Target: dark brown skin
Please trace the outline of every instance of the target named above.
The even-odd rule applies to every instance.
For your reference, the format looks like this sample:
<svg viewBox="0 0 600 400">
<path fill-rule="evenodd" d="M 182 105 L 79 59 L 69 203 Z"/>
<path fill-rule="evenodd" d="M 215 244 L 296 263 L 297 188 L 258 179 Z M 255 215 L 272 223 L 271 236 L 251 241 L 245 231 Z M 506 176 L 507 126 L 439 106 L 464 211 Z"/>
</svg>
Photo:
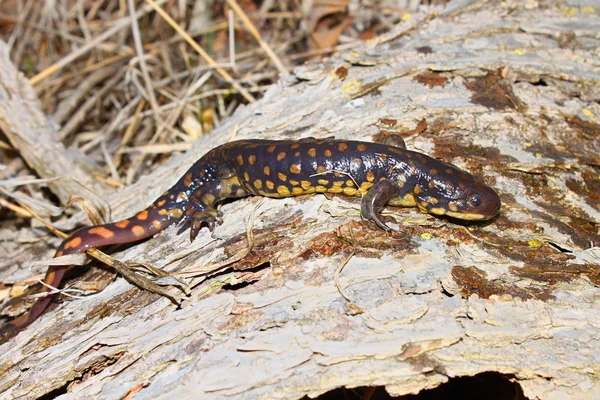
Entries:
<svg viewBox="0 0 600 400">
<path fill-rule="evenodd" d="M 133 242 L 152 236 L 177 222 L 190 225 L 190 240 L 194 240 L 203 225 L 207 225 L 211 232 L 217 224 L 222 224 L 222 213 L 215 207 L 224 199 L 257 195 L 271 197 L 284 197 L 317 193 L 328 193 L 362 197 L 361 213 L 363 217 L 376 223 L 381 229 L 391 230 L 387 224 L 396 220 L 381 215 L 380 210 L 386 204 L 397 206 L 417 206 L 421 211 L 437 215 L 447 215 L 458 219 L 474 221 L 490 219 L 498 213 L 501 203 L 496 192 L 476 177 L 451 165 L 423 154 L 407 150 L 400 136 L 390 135 L 384 144 L 329 139 L 319 140 L 311 138 L 296 141 L 244 140 L 228 143 L 211 150 L 195 163 L 178 182 L 151 205 L 131 218 L 108 224 L 83 228 L 75 232 L 61 243 L 55 257 L 84 252 L 89 249 L 107 245 Z M 0 327 L 0 342 L 12 336 L 38 318 L 51 302 L 53 296 L 49 295 L 36 302 L 29 312 Z M 57 288 L 65 273 L 72 266 L 49 266 L 44 283 Z"/>
</svg>

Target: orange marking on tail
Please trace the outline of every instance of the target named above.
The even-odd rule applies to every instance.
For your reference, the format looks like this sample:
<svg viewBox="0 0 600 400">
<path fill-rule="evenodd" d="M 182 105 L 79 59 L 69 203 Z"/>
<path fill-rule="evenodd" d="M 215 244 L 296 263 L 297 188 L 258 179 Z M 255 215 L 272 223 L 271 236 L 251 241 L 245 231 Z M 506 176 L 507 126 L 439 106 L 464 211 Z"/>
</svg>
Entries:
<svg viewBox="0 0 600 400">
<path fill-rule="evenodd" d="M 162 207 L 166 202 L 166 200 L 164 199 L 160 201 L 157 204 L 158 207 Z"/>
<path fill-rule="evenodd" d="M 63 251 L 62 250 L 58 250 L 55 255 L 55 257 L 61 257 L 63 255 Z"/>
<path fill-rule="evenodd" d="M 142 211 L 136 215 L 136 219 L 141 220 L 146 220 L 148 217 L 148 212 L 149 211 L 145 210 L 143 211 Z"/>
<path fill-rule="evenodd" d="M 145 232 L 145 229 L 141 226 L 135 226 L 131 228 L 132 233 L 137 237 L 138 237 L 142 236 Z"/>
<path fill-rule="evenodd" d="M 53 282 L 56 274 L 56 272 L 52 270 L 48 271 L 47 275 L 44 279 L 45 284 L 46 283 Z M 48 290 L 50 289 L 45 289 Z"/>
<path fill-rule="evenodd" d="M 116 226 L 119 228 L 125 228 L 129 225 L 130 221 L 126 219 L 127 220 L 122 220 L 115 223 L 115 227 Z"/>
<path fill-rule="evenodd" d="M 65 249 L 74 248 L 80 245 L 82 241 L 81 237 L 75 237 L 67 242 L 63 247 Z"/>
<path fill-rule="evenodd" d="M 110 238 L 114 236 L 114 232 L 102 226 L 98 226 L 93 228 L 88 231 L 89 233 L 98 235 L 104 238 Z"/>
<path fill-rule="evenodd" d="M 185 176 L 184 181 L 184 185 L 187 187 L 191 186 L 191 185 L 193 181 L 192 177 L 193 179 L 192 173 L 187 173 Z"/>
</svg>

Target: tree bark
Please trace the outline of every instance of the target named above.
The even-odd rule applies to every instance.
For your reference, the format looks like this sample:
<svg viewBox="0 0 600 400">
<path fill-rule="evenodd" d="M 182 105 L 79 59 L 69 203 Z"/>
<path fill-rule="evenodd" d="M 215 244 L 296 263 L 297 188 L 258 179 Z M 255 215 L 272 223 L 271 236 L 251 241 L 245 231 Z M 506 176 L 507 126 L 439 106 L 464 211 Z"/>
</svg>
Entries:
<svg viewBox="0 0 600 400">
<path fill-rule="evenodd" d="M 176 273 L 235 258 L 223 268 L 207 267 L 205 276 L 186 281 L 194 290 L 179 310 L 165 298 L 137 289 L 120 277 L 98 294 L 62 303 L 0 348 L 0 389 L 3 398 L 35 398 L 56 390 L 69 392 L 61 398 L 121 398 L 134 391 L 145 398 L 188 398 L 219 399 L 231 397 L 295 399 L 313 397 L 339 387 L 382 386 L 392 395 L 413 393 L 440 385 L 454 377 L 496 370 L 519 383 L 528 398 L 592 398 L 600 393 L 600 233 L 600 52 L 600 18 L 596 9 L 575 7 L 568 13 L 557 5 L 526 1 L 481 3 L 456 1 L 437 13 L 417 13 L 393 31 L 339 56 L 297 68 L 293 76 L 273 86 L 261 100 L 237 111 L 222 127 L 135 184 L 107 197 L 115 220 L 141 210 L 177 180 L 195 160 L 211 148 L 228 140 L 237 125 L 237 138 L 283 139 L 312 136 L 372 140 L 384 130 L 403 134 L 409 148 L 439 157 L 482 176 L 500 192 L 504 207 L 492 223 L 469 226 L 419 213 L 416 209 L 387 209 L 399 222 L 399 232 L 387 234 L 361 219 L 359 200 L 313 196 L 283 199 L 246 198 L 223 205 L 224 221 L 212 234 L 203 229 L 193 244 L 174 227 L 113 256 L 120 260 L 142 262 Z M 19 114 L 0 116 L 3 131 L 18 131 Z M 0 81 L 16 76 L 3 51 Z M 9 96 L 20 96 L 29 83 L 21 78 Z M 250 252 L 245 255 L 247 226 L 251 224 L 254 238 Z M 333 277 L 341 265 L 340 284 L 348 299 L 336 287 Z M 23 143 L 10 141 L 23 154 Z M 43 140 L 48 152 L 57 145 Z M 40 169 L 39 177 L 57 176 Z M 12 280 L 5 270 L 2 279 Z M 340 68 L 348 69 L 344 80 Z"/>
</svg>

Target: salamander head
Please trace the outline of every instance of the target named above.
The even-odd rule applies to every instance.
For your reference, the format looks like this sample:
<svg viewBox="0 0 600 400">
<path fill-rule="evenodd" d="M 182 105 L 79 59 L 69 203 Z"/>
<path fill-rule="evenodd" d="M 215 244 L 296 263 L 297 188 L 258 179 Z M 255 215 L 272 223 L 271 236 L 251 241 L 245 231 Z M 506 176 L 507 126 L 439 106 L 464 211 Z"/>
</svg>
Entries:
<svg viewBox="0 0 600 400">
<path fill-rule="evenodd" d="M 481 221 L 493 218 L 500 210 L 501 202 L 497 193 L 478 178 L 449 164 L 444 163 L 443 169 L 436 174 L 430 174 L 425 177 L 424 183 L 415 190 L 415 197 L 420 210 L 436 215 L 445 215 L 462 220 Z"/>
</svg>

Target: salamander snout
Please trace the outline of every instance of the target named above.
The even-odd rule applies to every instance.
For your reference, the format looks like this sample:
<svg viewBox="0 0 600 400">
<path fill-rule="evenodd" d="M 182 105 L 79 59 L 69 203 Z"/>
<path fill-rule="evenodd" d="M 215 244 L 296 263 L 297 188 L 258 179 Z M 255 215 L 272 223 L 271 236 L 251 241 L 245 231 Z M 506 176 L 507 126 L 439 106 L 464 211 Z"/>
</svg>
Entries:
<svg viewBox="0 0 600 400">
<path fill-rule="evenodd" d="M 501 202 L 498 194 L 490 187 L 484 184 L 477 182 L 478 183 L 465 191 L 465 195 L 466 201 L 462 202 L 462 210 L 460 210 L 461 217 L 458 218 L 469 220 L 487 220 L 492 218 L 500 212 Z M 450 216 L 454 216 L 449 213 Z"/>
<path fill-rule="evenodd" d="M 495 190 L 478 179 L 465 173 L 462 177 L 466 178 L 457 183 L 453 182 L 432 180 L 418 193 L 419 206 L 423 211 L 438 215 L 445 215 L 462 220 L 477 221 L 489 220 L 499 213 L 501 205 L 501 201 Z"/>
</svg>

